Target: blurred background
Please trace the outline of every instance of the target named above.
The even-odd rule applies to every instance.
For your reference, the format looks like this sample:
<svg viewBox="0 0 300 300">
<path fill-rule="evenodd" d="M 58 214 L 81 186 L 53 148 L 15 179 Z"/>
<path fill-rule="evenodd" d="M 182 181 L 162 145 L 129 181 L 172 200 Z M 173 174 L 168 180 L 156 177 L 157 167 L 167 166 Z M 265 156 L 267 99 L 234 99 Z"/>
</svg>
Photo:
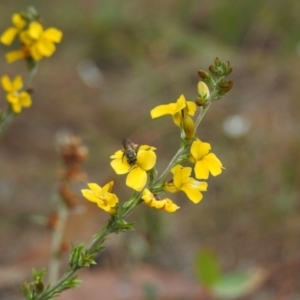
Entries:
<svg viewBox="0 0 300 300">
<path fill-rule="evenodd" d="M 183 93 L 187 99 L 195 99 L 197 92 L 198 70 L 207 68 L 217 56 L 226 61 L 230 61 L 234 71 L 230 77 L 234 82 L 234 88 L 227 96 L 214 103 L 202 122 L 197 136 L 212 145 L 212 149 L 226 168 L 220 176 L 208 179 L 209 189 L 202 202 L 195 206 L 181 193 L 172 198 L 182 208 L 175 214 L 169 214 L 141 206 L 128 219 L 135 222 L 135 231 L 109 238 L 105 251 L 97 258 L 98 265 L 91 270 L 80 271 L 79 278 L 85 280 L 81 288 L 65 295 L 59 299 L 203 299 L 212 299 L 203 290 L 195 275 L 195 258 L 201 249 L 208 249 L 217 256 L 224 272 L 259 270 L 265 274 L 252 291 L 238 299 L 300 299 L 300 216 L 299 193 L 300 185 L 299 84 L 300 42 L 300 2 L 292 0 L 280 1 L 213 0 L 207 1 L 109 0 L 61 1 L 57 0 L 31 1 L 1 0 L 0 5 L 0 32 L 11 26 L 11 15 L 32 5 L 39 11 L 46 27 L 56 27 L 64 32 L 63 40 L 53 57 L 42 60 L 32 85 L 35 90 L 32 107 L 23 111 L 12 123 L 1 138 L 0 157 L 0 299 L 22 299 L 20 285 L 25 280 L 30 280 L 30 267 L 47 268 L 51 232 L 41 222 L 57 209 L 58 172 L 63 166 L 57 151 L 56 136 L 62 132 L 71 132 L 80 136 L 89 150 L 89 156 L 83 167 L 88 177 L 87 182 L 96 182 L 101 185 L 111 180 L 115 180 L 115 192 L 126 199 L 131 193 L 124 186 L 125 177 L 115 175 L 110 166 L 110 156 L 121 147 L 122 138 L 127 137 L 138 144 L 148 144 L 157 147 L 158 170 L 162 171 L 179 146 L 178 132 L 170 117 L 151 120 L 149 112 L 154 106 L 174 102 Z M 89 242 L 92 236 L 107 220 L 106 214 L 81 198 L 80 208 L 70 214 L 64 238 L 66 245 Z M 1 74 L 26 76 L 26 64 L 21 61 L 7 65 L 3 55 L 12 48 L 0 46 Z M 73 187 L 78 194 L 87 185 L 83 183 Z M 0 109 L 6 109 L 5 96 L 3 91 Z M 130 285 L 138 277 L 144 287 Z M 67 262 L 67 251 L 62 260 Z"/>
</svg>

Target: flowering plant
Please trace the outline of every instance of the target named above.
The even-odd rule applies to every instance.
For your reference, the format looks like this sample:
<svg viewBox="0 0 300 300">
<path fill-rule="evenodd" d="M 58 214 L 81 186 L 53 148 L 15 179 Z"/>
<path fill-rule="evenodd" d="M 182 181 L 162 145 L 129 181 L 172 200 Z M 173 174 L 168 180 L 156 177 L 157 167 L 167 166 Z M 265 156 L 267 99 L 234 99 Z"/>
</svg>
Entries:
<svg viewBox="0 0 300 300">
<path fill-rule="evenodd" d="M 113 180 L 101 186 L 97 183 L 88 183 L 88 188 L 81 191 L 84 198 L 94 203 L 101 209 L 110 215 L 110 219 L 105 227 L 95 234 L 90 245 L 81 244 L 73 248 L 70 254 L 69 267 L 59 279 L 46 286 L 44 282 L 45 270 L 38 272 L 32 269 L 33 282 L 23 284 L 23 290 L 27 300 L 41 300 L 52 299 L 65 290 L 79 286 L 79 281 L 76 277 L 76 272 L 80 269 L 95 264 L 95 257 L 103 248 L 104 241 L 109 234 L 133 230 L 133 224 L 126 221 L 126 217 L 140 205 L 144 204 L 151 208 L 171 213 L 177 212 L 180 208 L 172 199 L 172 194 L 182 192 L 195 204 L 200 202 L 203 198 L 203 193 L 208 190 L 208 184 L 205 180 L 211 175 L 216 176 L 222 173 L 224 168 L 221 162 L 214 153 L 210 153 L 211 147 L 209 143 L 201 141 L 196 135 L 198 127 L 204 116 L 213 103 L 231 90 L 233 83 L 225 79 L 232 71 L 229 62 L 224 62 L 216 57 L 214 64 L 210 66 L 208 72 L 202 70 L 198 72 L 200 80 L 197 86 L 197 96 L 192 100 L 186 100 L 185 95 L 180 95 L 176 102 L 160 105 L 152 109 L 150 113 L 152 119 L 171 114 L 174 123 L 178 130 L 179 148 L 163 172 L 159 175 L 156 166 L 158 161 L 154 146 L 146 145 L 139 145 L 125 137 L 122 143 L 122 148 L 111 155 L 111 166 L 118 176 L 126 174 L 125 185 L 132 190 L 132 194 L 127 200 L 121 199 L 113 191 Z M 20 43 L 20 49 L 6 53 L 6 58 L 9 63 L 23 58 L 28 65 L 31 81 L 36 71 L 38 62 L 43 58 L 51 56 L 56 50 L 55 44 L 60 42 L 62 37 L 61 31 L 52 27 L 44 29 L 38 15 L 34 9 L 29 9 L 26 13 L 13 14 L 12 25 L 1 35 L 0 40 L 4 45 L 11 45 L 14 40 L 18 38 Z M 63 174 L 60 195 L 65 201 L 64 206 L 72 207 L 77 200 L 69 188 L 69 183 L 71 179 L 82 177 L 78 166 L 86 156 L 87 150 L 80 145 L 80 140 L 72 137 L 63 145 L 61 151 L 68 170 Z M 22 78 L 18 76 L 12 80 L 5 74 L 1 79 L 1 83 L 6 95 L 6 99 L 9 105 L 6 113 L 0 118 L 0 133 L 16 114 L 20 113 L 23 107 L 29 107 L 32 103 L 31 94 L 28 84 L 24 86 Z"/>
<path fill-rule="evenodd" d="M 32 91 L 30 85 L 36 73 L 39 61 L 43 58 L 52 56 L 56 50 L 55 43 L 61 42 L 62 36 L 62 32 L 54 27 L 44 29 L 37 11 L 33 8 L 29 8 L 26 12 L 15 13 L 12 17 L 12 26 L 5 30 L 0 37 L 0 42 L 8 47 L 17 39 L 19 49 L 10 51 L 5 55 L 7 63 L 11 63 L 21 59 L 26 61 L 29 73 L 28 78 L 24 86 L 22 77 L 19 75 L 12 80 L 6 75 L 1 76 L 1 84 L 3 89 L 6 93 L 6 99 L 8 103 L 8 107 L 6 111 L 0 113 L 0 134 L 1 134 L 14 117 L 21 112 L 23 107 L 30 107 L 32 104 Z"/>
</svg>

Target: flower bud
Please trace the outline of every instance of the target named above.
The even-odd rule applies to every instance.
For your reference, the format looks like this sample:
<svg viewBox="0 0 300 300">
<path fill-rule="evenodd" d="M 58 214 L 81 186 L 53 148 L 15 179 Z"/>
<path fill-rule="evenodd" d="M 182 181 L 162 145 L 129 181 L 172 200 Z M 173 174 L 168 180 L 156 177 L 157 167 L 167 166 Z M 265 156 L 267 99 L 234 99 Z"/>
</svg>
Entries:
<svg viewBox="0 0 300 300">
<path fill-rule="evenodd" d="M 183 127 L 185 135 L 187 139 L 192 139 L 194 137 L 195 131 L 195 125 L 193 119 L 189 116 L 187 116 L 183 121 Z"/>
<path fill-rule="evenodd" d="M 232 74 L 233 68 L 228 66 L 227 69 L 227 74 L 228 76 L 231 72 Z"/>
<path fill-rule="evenodd" d="M 204 98 L 200 97 L 198 97 L 195 102 L 197 106 L 203 107 L 204 105 L 205 107 L 206 101 Z"/>
<path fill-rule="evenodd" d="M 218 85 L 221 90 L 224 94 L 228 92 L 232 89 L 233 85 L 233 81 L 223 81 L 218 84 Z"/>
<path fill-rule="evenodd" d="M 209 88 L 208 87 L 203 81 L 199 81 L 197 88 L 198 90 L 198 95 L 203 98 L 205 99 L 209 98 L 210 94 Z"/>
<path fill-rule="evenodd" d="M 214 61 L 214 62 L 216 66 L 220 66 L 221 64 L 221 59 L 220 61 L 219 57 L 216 57 Z"/>
<path fill-rule="evenodd" d="M 216 67 L 212 65 L 209 66 L 209 71 L 213 74 L 217 75 L 218 74 L 217 71 Z"/>
<path fill-rule="evenodd" d="M 198 73 L 199 77 L 203 80 L 205 81 L 206 80 L 211 78 L 209 74 L 205 71 L 203 70 L 199 70 Z"/>
</svg>

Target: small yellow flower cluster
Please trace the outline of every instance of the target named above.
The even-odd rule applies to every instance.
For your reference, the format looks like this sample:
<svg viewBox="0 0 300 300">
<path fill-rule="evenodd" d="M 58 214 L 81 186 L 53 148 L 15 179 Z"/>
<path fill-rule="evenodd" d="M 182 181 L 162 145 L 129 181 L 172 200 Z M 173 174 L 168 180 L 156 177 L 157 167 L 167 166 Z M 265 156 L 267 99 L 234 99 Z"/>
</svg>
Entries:
<svg viewBox="0 0 300 300">
<path fill-rule="evenodd" d="M 194 136 L 195 128 L 195 124 L 192 118 L 197 110 L 196 102 L 186 101 L 185 97 L 181 95 L 176 103 L 171 103 L 167 105 L 160 105 L 151 110 L 151 117 L 155 118 L 170 114 L 173 118 L 174 124 L 181 129 L 182 141 L 188 145 L 191 140 L 190 153 L 188 159 L 190 162 L 194 163 L 194 171 L 196 179 L 207 179 L 210 173 L 214 176 L 221 174 L 222 170 L 222 164 L 215 154 L 209 152 L 211 148 L 210 144 L 202 142 Z M 192 169 L 191 167 L 183 167 L 177 162 L 170 172 L 173 174 L 173 180 L 165 183 L 164 190 L 171 193 L 175 193 L 182 190 L 193 203 L 198 203 L 203 197 L 201 192 L 206 191 L 208 186 L 206 182 L 199 181 L 191 177 Z M 204 82 L 200 81 L 198 84 L 198 95 L 208 100 L 210 94 L 209 89 Z"/>
<path fill-rule="evenodd" d="M 12 26 L 5 30 L 0 37 L 0 42 L 7 46 L 11 45 L 18 36 L 21 49 L 11 51 L 5 54 L 8 63 L 10 63 L 20 59 L 25 59 L 28 61 L 36 63 L 44 57 L 49 57 L 56 51 L 55 43 L 59 43 L 62 38 L 62 31 L 52 27 L 45 30 L 39 20 L 39 18 L 37 13 L 31 9 L 26 12 L 13 14 L 12 19 Z M 17 76 L 12 81 L 7 75 L 1 76 L 1 83 L 2 87 L 6 93 L 6 99 L 10 105 L 10 109 L 15 113 L 20 113 L 23 107 L 30 107 L 32 103 L 31 96 L 23 87 L 23 81 L 21 76 Z"/>
<path fill-rule="evenodd" d="M 184 192 L 193 203 L 199 203 L 203 197 L 202 192 L 206 191 L 208 186 L 207 182 L 196 180 L 199 179 L 208 179 L 210 174 L 214 176 L 221 174 L 223 168 L 222 164 L 215 154 L 210 153 L 211 147 L 209 143 L 205 143 L 195 137 L 196 126 L 192 118 L 195 114 L 199 105 L 202 110 L 199 114 L 200 118 L 204 117 L 203 110 L 210 100 L 210 92 L 208 86 L 202 80 L 198 84 L 198 98 L 195 102 L 191 101 L 187 101 L 183 95 L 180 96 L 176 103 L 172 103 L 158 106 L 151 110 L 151 117 L 156 118 L 170 114 L 176 126 L 180 127 L 181 137 L 181 147 L 162 176 L 156 179 L 156 171 L 155 167 L 156 161 L 155 147 L 144 145 L 139 146 L 124 138 L 123 149 L 116 152 L 111 157 L 111 166 L 117 174 L 128 174 L 126 180 L 126 185 L 139 193 L 140 197 L 148 206 L 171 213 L 180 208 L 168 198 L 160 199 L 158 193 L 163 191 L 169 193 L 176 193 L 180 191 Z M 116 201 L 112 201 L 109 209 L 103 205 L 102 200 L 103 194 L 99 194 L 95 195 L 95 184 L 88 185 L 92 191 L 83 190 L 83 195 L 88 199 L 98 203 L 98 206 L 111 213 L 115 212 Z M 180 164 L 184 162 L 191 162 L 195 167 L 185 167 Z M 173 179 L 167 182 L 165 178 L 169 172 L 173 174 Z M 111 199 L 107 197 L 104 205 L 109 205 Z M 97 198 L 91 198 L 89 192 L 94 194 Z M 200 99 L 204 102 L 200 105 L 196 101 Z M 191 177 L 193 170 L 196 178 Z"/>
<path fill-rule="evenodd" d="M 19 59 L 30 58 L 35 61 L 39 61 L 44 57 L 50 57 L 54 53 L 56 49 L 55 44 L 60 42 L 62 38 L 62 32 L 57 29 L 52 27 L 47 29 L 44 29 L 41 23 L 37 20 L 28 16 L 27 14 L 21 14 L 17 13 L 12 16 L 12 27 L 10 27 L 1 35 L 0 39 L 1 43 L 8 46 L 11 45 L 17 36 L 19 37 L 21 48 L 20 50 L 15 50 L 7 53 L 6 56 L 7 62 L 11 63 Z"/>
<path fill-rule="evenodd" d="M 5 75 L 1 77 L 1 83 L 4 90 L 7 93 L 6 96 L 7 101 L 10 103 L 12 110 L 16 113 L 20 113 L 22 109 L 22 107 L 30 107 L 32 103 L 31 97 L 29 93 L 25 91 L 22 91 L 23 85 L 23 81 L 21 76 L 17 76 L 12 82 L 10 79 L 7 75 Z"/>
<path fill-rule="evenodd" d="M 126 138 L 123 144 L 123 150 L 118 150 L 115 154 L 111 156 L 111 165 L 117 174 L 127 174 L 126 185 L 136 191 L 141 193 L 141 197 L 148 206 L 169 212 L 175 212 L 179 207 L 168 198 L 162 199 L 158 198 L 158 193 L 162 191 L 170 193 L 184 192 L 193 203 L 197 203 L 201 201 L 203 197 L 202 192 L 207 190 L 207 182 L 200 181 L 196 179 L 206 179 L 211 173 L 214 177 L 222 173 L 222 164 L 215 154 L 210 153 L 210 144 L 205 143 L 194 137 L 194 126 L 188 137 L 187 133 L 185 123 L 195 125 L 191 117 L 195 114 L 197 107 L 195 103 L 191 101 L 186 101 L 182 94 L 176 102 L 171 104 L 158 106 L 151 111 L 152 118 L 156 118 L 168 114 L 172 115 L 174 123 L 185 133 L 183 141 L 188 143 L 190 152 L 184 161 L 188 161 L 194 164 L 195 179 L 191 176 L 193 169 L 190 167 L 185 167 L 179 164 L 180 160 L 176 160 L 170 171 L 173 175 L 172 181 L 165 181 L 153 183 L 151 177 L 155 172 L 156 156 L 155 152 L 156 148 L 146 145 L 137 146 Z M 199 95 L 203 97 L 209 97 L 209 90 L 205 83 L 201 82 L 198 86 Z M 113 202 L 110 210 L 99 205 L 98 199 L 98 206 L 111 213 L 116 211 L 113 208 L 116 202 Z M 83 190 L 83 195 L 89 200 L 87 196 L 87 191 Z"/>
</svg>

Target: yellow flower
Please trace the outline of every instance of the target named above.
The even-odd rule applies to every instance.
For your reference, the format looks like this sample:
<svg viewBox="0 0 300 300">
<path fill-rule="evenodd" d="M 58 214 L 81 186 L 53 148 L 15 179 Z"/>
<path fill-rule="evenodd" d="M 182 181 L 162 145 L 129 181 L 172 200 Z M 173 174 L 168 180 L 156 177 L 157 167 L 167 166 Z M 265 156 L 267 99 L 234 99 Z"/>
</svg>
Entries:
<svg viewBox="0 0 300 300">
<path fill-rule="evenodd" d="M 125 154 L 123 150 L 118 151 L 110 157 L 114 160 L 111 163 L 112 168 L 114 169 L 117 174 L 123 174 L 130 173 L 127 175 L 126 184 L 127 186 L 137 191 L 141 191 L 147 183 L 147 171 L 151 170 L 154 166 L 156 162 L 156 155 L 154 151 L 156 148 L 149 146 L 143 145 L 138 148 L 138 151 L 136 157 L 136 162 L 132 164 L 129 164 Z"/>
<path fill-rule="evenodd" d="M 221 161 L 217 158 L 215 154 L 209 152 L 211 148 L 210 144 L 209 143 L 205 143 L 199 140 L 195 140 L 197 141 L 194 141 L 191 147 L 191 152 L 190 161 L 191 161 L 196 164 L 194 169 L 196 178 L 201 179 L 207 179 L 210 173 L 214 176 L 221 174 L 222 170 L 222 165 Z"/>
<path fill-rule="evenodd" d="M 151 110 L 151 116 L 152 118 L 156 118 L 160 117 L 164 115 L 171 114 L 173 118 L 174 123 L 178 126 L 180 126 L 183 121 L 186 117 L 188 115 L 192 116 L 195 114 L 196 108 L 197 108 L 195 103 L 191 101 L 186 101 L 184 95 L 181 95 L 177 101 L 176 103 L 171 103 L 166 105 L 162 105 L 158 106 Z"/>
<path fill-rule="evenodd" d="M 52 27 L 44 30 L 42 25 L 38 22 L 31 22 L 27 30 L 25 30 L 20 33 L 20 39 L 23 45 L 23 51 L 28 53 L 30 57 L 37 61 L 45 57 L 50 57 L 54 53 L 56 49 L 55 44 L 60 42 L 62 38 L 62 32 L 57 29 Z"/>
<path fill-rule="evenodd" d="M 48 57 L 52 55 L 56 50 L 55 43 L 59 43 L 62 38 L 62 32 L 57 29 L 52 27 L 44 30 L 42 25 L 38 22 L 31 22 L 28 27 L 28 29 L 20 31 L 19 34 L 22 45 L 22 49 L 18 50 L 14 50 L 9 52 L 5 55 L 7 62 L 11 63 L 19 59 L 30 57 L 36 61 L 40 60 L 44 57 Z M 7 40 L 8 33 L 3 37 Z"/>
<path fill-rule="evenodd" d="M 203 197 L 202 192 L 207 190 L 207 183 L 198 181 L 191 177 L 190 178 L 191 171 L 192 173 L 192 168 L 188 167 L 183 167 L 180 165 L 176 165 L 176 166 L 172 168 L 171 172 L 173 173 L 173 180 L 170 182 L 165 183 L 165 185 L 164 190 L 168 192 L 175 193 L 181 190 L 185 193 L 192 202 L 196 203 L 200 202 Z"/>
<path fill-rule="evenodd" d="M 176 211 L 179 207 L 169 199 L 167 198 L 161 200 L 159 199 L 147 189 L 144 189 L 142 194 L 142 198 L 149 207 L 153 207 L 157 209 L 166 211 L 171 213 Z"/>
<path fill-rule="evenodd" d="M 22 109 L 22 107 L 30 107 L 32 103 L 31 97 L 30 94 L 24 91 L 19 91 L 22 89 L 23 85 L 22 76 L 17 76 L 12 82 L 10 79 L 7 75 L 5 75 L 1 77 L 1 82 L 3 89 L 7 92 L 6 97 L 7 101 L 11 104 L 12 110 L 16 113 L 20 113 Z"/>
<path fill-rule="evenodd" d="M 13 14 L 12 19 L 13 27 L 9 27 L 1 36 L 0 38 L 1 42 L 2 43 L 6 45 L 11 45 L 11 44 L 19 32 L 23 30 L 26 25 L 26 21 L 21 15 L 16 13 L 17 14 Z"/>
<path fill-rule="evenodd" d="M 82 193 L 84 197 L 88 200 L 92 202 L 97 203 L 98 207 L 111 214 L 113 214 L 116 212 L 115 207 L 118 202 L 119 202 L 118 198 L 115 194 L 111 193 L 113 184 L 113 181 L 111 181 L 102 188 L 97 184 L 95 183 L 88 183 L 88 185 L 89 189 L 85 189 L 81 190 Z"/>
</svg>

